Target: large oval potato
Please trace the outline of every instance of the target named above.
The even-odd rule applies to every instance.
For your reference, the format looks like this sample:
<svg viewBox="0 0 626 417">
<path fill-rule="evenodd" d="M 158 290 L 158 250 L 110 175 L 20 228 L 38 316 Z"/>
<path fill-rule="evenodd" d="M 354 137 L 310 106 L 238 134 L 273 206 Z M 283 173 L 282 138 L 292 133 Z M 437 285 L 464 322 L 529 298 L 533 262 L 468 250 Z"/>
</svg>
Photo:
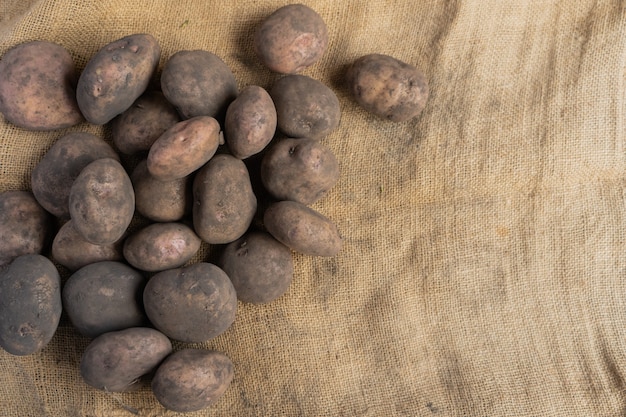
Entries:
<svg viewBox="0 0 626 417">
<path fill-rule="evenodd" d="M 302 4 L 289 4 L 278 9 L 265 19 L 255 32 L 254 41 L 254 49 L 261 62 L 273 71 L 285 74 L 291 74 L 299 72 L 310 66 L 319 60 L 327 48 L 328 38 L 327 26 L 319 14 L 310 8 Z"/>
<path fill-rule="evenodd" d="M 300 203 L 292 201 L 280 201 L 272 204 L 267 208 L 264 214 L 264 223 L 267 230 L 273 237 L 295 251 L 308 255 L 333 257 L 341 250 L 342 240 L 335 224 L 329 219 L 318 212 Z"/>
<path fill-rule="evenodd" d="M 15 259 L 0 275 L 0 346 L 8 352 L 14 355 L 28 355 L 39 351 L 50 342 L 58 326 L 60 320 L 62 309 L 60 276 L 53 263 L 42 255 L 23 255 Z"/>
<path fill-rule="evenodd" d="M 147 159 L 147 168 L 151 175 L 159 181 L 169 181 L 185 177 L 189 175 L 204 165 L 216 153 L 220 140 L 220 126 L 216 119 L 208 116 L 198 116 L 177 123 L 166 131 L 154 142 L 149 151 Z"/>
<path fill-rule="evenodd" d="M 43 41 L 31 41 L 16 46 L 8 50 L 0 61 L 0 111 L 8 121 L 20 127 L 32 130 L 51 130 L 65 128 L 78 124 L 83 120 L 76 99 L 75 90 L 78 77 L 70 53 L 63 47 L 55 43 Z"/>
<path fill-rule="evenodd" d="M 251 224 L 257 208 L 257 201 L 253 191 L 246 165 L 240 160 L 228 154 L 221 154 L 214 157 L 198 171 L 194 180 L 193 189 L 194 202 L 193 209 L 193 223 L 195 231 L 201 239 L 211 244 L 217 244 L 230 243 L 243 235 Z"/>
<path fill-rule="evenodd" d="M 196 349 L 183 349 L 169 355 L 157 369 L 151 383 L 152 391 L 159 402 L 169 410 L 183 413 L 201 410 L 213 404 L 222 396 L 229 386 L 234 376 L 234 366 L 232 362 L 227 356 L 220 352 Z"/>
<path fill-rule="evenodd" d="M 230 279 L 234 286 L 239 300 L 246 302 L 259 304 L 268 303 L 276 299 L 286 292 L 292 281 L 294 269 L 291 250 L 283 244 L 279 242 L 266 232 L 250 232 L 236 241 L 231 243 L 226 246 L 220 259 L 220 265 Z"/>
<path fill-rule="evenodd" d="M 134 327 L 123 330 L 105 333 L 92 340 L 83 353 L 80 364 L 80 373 L 84 381 L 95 388 L 109 392 L 122 392 L 131 390 L 138 387 L 140 378 L 154 370 L 172 351 L 171 341 L 164 335 L 155 329 L 143 327 Z"/>
<path fill-rule="evenodd" d="M 38 203 L 30 191 L 5 191 L 0 194 L 0 267 L 10 262 L 18 256 L 28 254 L 38 254 L 42 252 L 52 234 L 52 218 Z"/>
<path fill-rule="evenodd" d="M 161 77 L 161 88 L 166 98 L 175 106 L 182 117 L 186 119 L 198 116 L 210 116 L 222 121 L 229 103 L 235 99 L 238 93 L 237 82 L 230 68 L 215 54 L 202 50 L 194 50 L 190 51 L 178 51 L 168 59 L 164 66 Z"/>
<path fill-rule="evenodd" d="M 261 167 L 261 176 L 263 185 L 277 200 L 292 200 L 307 205 L 311 204 L 323 197 L 337 182 L 340 174 L 338 161 L 333 153 L 329 148 L 318 141 L 311 139 L 297 139 L 287 138 L 276 143 L 264 155 Z"/>
<path fill-rule="evenodd" d="M 119 156 L 111 146 L 101 138 L 86 132 L 71 132 L 57 139 L 32 171 L 31 178 L 32 192 L 39 203 L 49 212 L 57 217 L 65 219 L 70 217 L 69 208 L 69 197 L 71 186 L 84 167 L 95 160 L 102 158 L 112 158 L 119 161 Z"/>
<path fill-rule="evenodd" d="M 201 241 L 191 228 L 181 223 L 154 223 L 132 234 L 125 240 L 123 251 L 125 259 L 133 266 L 141 270 L 153 272 L 180 267 L 192 258 L 200 248 Z"/>
<path fill-rule="evenodd" d="M 143 311 L 142 295 L 146 280 L 140 272 L 121 262 L 103 261 L 87 265 L 74 272 L 67 280 L 62 290 L 62 297 L 64 309 L 73 325 L 82 335 L 93 338 L 108 332 L 147 325 L 147 319 Z"/>
<path fill-rule="evenodd" d="M 86 240 L 94 244 L 103 245 L 114 243 L 122 237 L 130 224 L 134 213 L 135 199 L 131 181 L 127 173 L 119 162 L 110 158 L 102 158 L 91 163 L 83 169 L 72 185 L 69 198 L 70 214 L 76 229 Z"/>
<path fill-rule="evenodd" d="M 174 106 L 166 100 L 161 91 L 147 91 L 135 101 L 131 107 L 112 120 L 111 127 L 111 134 L 113 142 L 119 151 L 125 154 L 132 154 L 143 151 L 148 151 L 154 142 L 169 128 L 181 120 Z"/>
<path fill-rule="evenodd" d="M 370 112 L 382 118 L 396 122 L 406 121 L 419 115 L 425 107 L 429 94 L 429 90 L 426 77 L 415 67 L 390 56 L 381 54 L 370 54 L 361 57 L 354 61 L 347 71 L 346 80 L 351 92 L 358 104 Z"/>
<path fill-rule="evenodd" d="M 184 268 L 168 270 L 156 273 L 148 282 L 145 288 L 143 297 L 146 314 L 153 325 L 162 332 L 173 339 L 185 342 L 204 342 L 214 338 L 228 329 L 234 321 L 237 308 L 237 297 L 233 285 L 224 271 L 215 265 L 209 263 L 199 262 Z"/>
<path fill-rule="evenodd" d="M 101 49 L 91 58 L 78 79 L 76 96 L 79 108 L 87 121 L 93 124 L 100 125 L 106 124 L 116 116 L 127 110 L 146 90 L 158 64 L 161 50 L 157 40 L 149 34 L 134 34 L 122 38 L 108 44 Z"/>
<path fill-rule="evenodd" d="M 277 114 L 277 128 L 286 135 L 293 138 L 309 138 L 318 140 L 328 135 L 339 125 L 341 114 L 339 100 L 331 89 L 319 81 L 303 75 L 289 75 L 277 80 L 270 91 L 270 95 L 274 102 Z"/>
</svg>

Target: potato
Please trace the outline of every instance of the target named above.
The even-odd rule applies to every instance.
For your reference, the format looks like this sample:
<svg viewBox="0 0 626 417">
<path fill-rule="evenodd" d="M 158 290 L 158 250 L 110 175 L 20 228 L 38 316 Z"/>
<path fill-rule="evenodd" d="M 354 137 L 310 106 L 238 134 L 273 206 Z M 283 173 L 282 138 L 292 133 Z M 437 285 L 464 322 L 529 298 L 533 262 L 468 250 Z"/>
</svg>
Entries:
<svg viewBox="0 0 626 417">
<path fill-rule="evenodd" d="M 370 112 L 382 118 L 395 122 L 403 122 L 418 116 L 425 107 L 429 94 L 429 89 L 426 77 L 415 67 L 390 56 L 379 54 L 370 54 L 361 57 L 354 61 L 347 71 L 346 80 L 349 88 L 357 103 Z"/>
<path fill-rule="evenodd" d="M 270 90 L 270 95 L 274 102 L 277 114 L 277 128 L 286 135 L 293 138 L 309 138 L 318 140 L 325 137 L 338 126 L 341 114 L 338 98 L 332 90 L 319 81 L 303 75 L 288 75 L 278 80 Z"/>
<path fill-rule="evenodd" d="M 92 162 L 83 169 L 72 185 L 69 198 L 70 215 L 79 234 L 89 242 L 100 245 L 106 245 L 116 242 L 123 236 L 133 217 L 135 200 L 131 181 L 121 164 L 116 160 L 109 158 L 103 158 Z"/>
<path fill-rule="evenodd" d="M 0 347 L 14 355 L 28 355 L 39 351 L 50 342 L 58 326 L 62 311 L 62 305 L 59 273 L 52 262 L 42 255 L 36 254 L 18 256 L 0 275 Z"/>
<path fill-rule="evenodd" d="M 163 69 L 161 77 L 161 87 L 165 96 L 177 109 L 180 115 L 185 119 L 197 116 L 210 116 L 222 120 L 228 106 L 236 97 L 238 93 L 236 78 L 228 66 L 215 54 L 202 50 L 194 50 L 190 51 L 178 51 L 167 60 Z"/>
<path fill-rule="evenodd" d="M 0 61 L 0 111 L 8 121 L 20 127 L 32 130 L 50 130 L 66 128 L 80 123 L 83 119 L 76 100 L 75 91 L 78 76 L 71 55 L 62 45 L 44 41 L 32 41 L 15 46 L 7 51 Z"/>
<path fill-rule="evenodd" d="M 203 262 L 199 262 L 184 268 L 168 270 L 156 273 L 148 282 L 145 288 L 143 298 L 145 311 L 149 319 L 154 326 L 169 337 L 184 342 L 204 342 L 214 338 L 229 328 L 235 319 L 237 307 L 237 298 L 233 285 L 224 271 L 215 265 Z"/>
<path fill-rule="evenodd" d="M 239 300 L 246 302 L 259 304 L 268 303 L 276 299 L 286 292 L 292 281 L 294 269 L 291 251 L 288 247 L 279 242 L 266 232 L 249 232 L 241 238 L 225 247 L 220 260 L 220 265 L 232 282 Z"/>
<path fill-rule="evenodd" d="M 30 191 L 5 191 L 0 194 L 0 267 L 10 262 L 18 256 L 28 254 L 38 254 L 42 252 L 52 234 L 52 218 L 38 203 Z"/>
<path fill-rule="evenodd" d="M 298 73 L 318 61 L 326 50 L 328 43 L 327 27 L 320 15 L 310 8 L 301 4 L 291 4 L 278 9 L 263 21 L 256 31 L 254 38 L 254 49 L 261 62 L 271 70 L 279 73 L 288 74 Z"/>
<path fill-rule="evenodd" d="M 146 280 L 140 272 L 121 262 L 103 261 L 87 265 L 74 272 L 67 280 L 62 290 L 63 305 L 71 322 L 78 332 L 87 337 L 94 338 L 104 333 L 147 325 L 147 319 L 143 311 L 142 295 Z"/>
<path fill-rule="evenodd" d="M 100 245 L 94 244 L 84 239 L 80 233 L 75 229 L 73 220 L 69 220 L 61 227 L 54 238 L 51 251 L 52 257 L 55 261 L 72 271 L 75 271 L 89 264 L 104 261 L 118 261 L 123 259 L 122 250 L 122 240 L 110 244 Z"/>
<path fill-rule="evenodd" d="M 31 178 L 32 192 L 39 203 L 49 212 L 57 217 L 65 219 L 70 218 L 69 207 L 69 197 L 71 186 L 84 167 L 95 160 L 102 158 L 110 158 L 119 160 L 119 156 L 109 144 L 102 139 L 92 134 L 85 132 L 73 132 L 60 137 L 50 148 L 32 171 Z"/>
<path fill-rule="evenodd" d="M 296 139 L 288 138 L 278 142 L 268 150 L 262 161 L 261 176 L 264 187 L 278 200 L 290 200 L 299 202 L 306 205 L 311 204 L 323 197 L 335 184 L 338 180 L 340 175 L 338 162 L 330 148 L 313 139 Z"/>
<path fill-rule="evenodd" d="M 148 34 L 134 34 L 122 38 L 108 44 L 98 51 L 89 61 L 79 77 L 76 95 L 79 108 L 87 121 L 93 124 L 100 125 L 106 124 L 116 116 L 127 110 L 146 90 L 159 62 L 160 54 L 160 47 L 156 39 Z"/>
<path fill-rule="evenodd" d="M 144 271 L 155 272 L 180 267 L 192 258 L 200 248 L 201 241 L 191 228 L 181 223 L 154 223 L 132 234 L 125 240 L 123 251 L 125 259 L 133 266 Z"/>
<path fill-rule="evenodd" d="M 177 412 L 189 412 L 201 410 L 215 403 L 225 392 L 229 386 L 234 376 L 234 366 L 231 360 L 221 352 L 188 348 L 172 353 L 157 369 L 151 383 L 152 391 L 159 402 L 169 410 Z"/>
<path fill-rule="evenodd" d="M 264 223 L 267 230 L 273 237 L 295 251 L 303 254 L 317 256 L 334 256 L 341 250 L 342 240 L 336 226 L 332 221 L 318 212 L 300 203 L 292 201 L 280 201 L 272 204 L 267 208 L 264 214 Z"/>
<path fill-rule="evenodd" d="M 245 88 L 240 94 L 229 106 L 226 113 L 224 128 L 227 145 L 232 154 L 240 160 L 261 152 L 272 139 L 276 130 L 277 120 L 276 110 L 270 95 L 261 87 L 252 85 Z"/>
<path fill-rule="evenodd" d="M 220 244 L 229 243 L 241 237 L 249 227 L 256 212 L 257 201 L 252 188 L 249 174 L 245 165 L 242 161 L 228 154 L 220 154 L 211 159 L 196 175 L 193 185 L 194 204 L 193 209 L 193 223 L 195 231 L 201 239 L 211 244 Z"/>
<path fill-rule="evenodd" d="M 167 130 L 154 142 L 149 151 L 147 159 L 147 168 L 151 175 L 159 181 L 169 181 L 182 178 L 194 172 L 206 163 L 216 152 L 220 142 L 220 125 L 214 118 L 207 116 L 198 116 L 177 123 Z"/>
<path fill-rule="evenodd" d="M 141 160 L 131 174 L 131 180 L 135 193 L 135 208 L 138 213 L 151 220 L 158 222 L 170 222 L 177 221 L 183 218 L 185 214 L 191 213 L 191 203 L 192 199 L 191 186 L 192 181 L 190 176 L 188 176 L 169 181 L 160 181 L 155 178 L 149 173 L 146 160 Z"/>
<path fill-rule="evenodd" d="M 174 106 L 168 102 L 160 91 L 147 91 L 134 102 L 132 106 L 111 121 L 111 135 L 114 144 L 120 152 L 128 155 L 143 151 L 148 151 L 153 143 L 169 128 L 181 120 Z"/>
<path fill-rule="evenodd" d="M 143 327 L 134 327 L 127 329 L 105 333 L 92 340 L 83 353 L 80 364 L 80 373 L 84 381 L 95 388 L 109 392 L 122 392 L 131 390 L 140 386 L 139 381 L 141 377 L 153 371 L 172 351 L 172 346 L 170 341 L 166 336 L 154 329 Z"/>
</svg>

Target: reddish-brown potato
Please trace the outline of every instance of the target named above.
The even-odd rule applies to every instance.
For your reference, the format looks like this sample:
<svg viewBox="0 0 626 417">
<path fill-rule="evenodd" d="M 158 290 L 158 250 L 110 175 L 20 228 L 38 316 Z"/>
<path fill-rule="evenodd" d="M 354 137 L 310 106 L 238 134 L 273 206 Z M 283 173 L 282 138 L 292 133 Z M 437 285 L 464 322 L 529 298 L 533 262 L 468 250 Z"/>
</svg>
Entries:
<svg viewBox="0 0 626 417">
<path fill-rule="evenodd" d="M 307 6 L 300 4 L 289 4 L 278 9 L 263 21 L 255 33 L 254 40 L 254 49 L 261 62 L 273 71 L 285 74 L 298 73 L 318 61 L 326 50 L 328 43 L 327 25 L 319 14 Z"/>
<path fill-rule="evenodd" d="M 68 51 L 60 45 L 44 41 L 31 41 L 16 46 L 8 50 L 0 61 L 0 111 L 8 121 L 18 126 L 32 130 L 51 130 L 70 127 L 84 120 L 76 101 L 75 90 L 78 78 L 73 61 Z"/>
</svg>

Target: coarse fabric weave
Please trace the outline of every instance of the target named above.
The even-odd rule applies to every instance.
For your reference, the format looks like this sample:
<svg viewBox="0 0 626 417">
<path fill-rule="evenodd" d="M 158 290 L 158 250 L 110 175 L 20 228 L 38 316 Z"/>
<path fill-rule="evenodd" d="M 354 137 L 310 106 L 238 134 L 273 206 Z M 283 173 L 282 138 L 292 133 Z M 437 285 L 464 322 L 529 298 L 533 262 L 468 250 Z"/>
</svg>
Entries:
<svg viewBox="0 0 626 417">
<path fill-rule="evenodd" d="M 288 293 L 268 305 L 240 304 L 234 326 L 212 341 L 191 346 L 225 352 L 235 363 L 235 378 L 217 404 L 189 416 L 623 416 L 626 412 L 626 146 L 625 139 L 626 3 L 620 0 L 515 0 L 343 1 L 314 0 L 305 2 L 322 16 L 329 28 L 329 47 L 320 61 L 303 72 L 335 90 L 343 110 L 339 128 L 321 141 L 333 150 L 340 163 L 341 179 L 327 196 L 312 206 L 336 222 L 345 242 L 341 253 L 331 259 L 294 254 L 295 276 Z M 268 89 L 279 76 L 262 67 L 252 48 L 253 32 L 263 18 L 287 2 L 271 0 L 220 2 L 209 0 L 0 0 L 0 54 L 22 41 L 49 40 L 67 47 L 80 70 L 103 45 L 132 33 L 151 33 L 162 45 L 161 66 L 177 50 L 205 49 L 220 56 L 233 71 L 241 88 L 252 83 Z M 176 416 L 159 405 L 148 386 L 131 393 L 113 394 L 96 390 L 83 383 L 77 366 L 88 339 L 78 336 L 65 318 L 52 341 L 41 353 L 19 358 L 0 351 L 0 414 L 7 417 L 44 416 Z M 348 64 L 366 53 L 385 53 L 420 68 L 428 78 L 432 95 L 420 117 L 400 124 L 381 120 L 360 108 L 350 96 L 343 78 Z M 110 141 L 110 129 L 83 124 L 56 132 L 29 132 L 0 120 L 0 191 L 28 189 L 31 170 L 54 141 L 68 131 L 89 131 Z M 213 252 L 204 248 L 200 258 L 213 261 Z"/>
</svg>

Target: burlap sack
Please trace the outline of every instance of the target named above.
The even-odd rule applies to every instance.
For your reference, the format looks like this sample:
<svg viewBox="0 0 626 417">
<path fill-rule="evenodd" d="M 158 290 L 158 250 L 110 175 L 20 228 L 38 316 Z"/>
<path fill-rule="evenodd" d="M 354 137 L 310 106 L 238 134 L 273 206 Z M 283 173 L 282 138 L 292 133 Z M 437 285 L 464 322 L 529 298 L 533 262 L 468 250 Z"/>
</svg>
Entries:
<svg viewBox="0 0 626 417">
<path fill-rule="evenodd" d="M 322 141 L 336 153 L 341 165 L 342 179 L 327 197 L 313 206 L 336 222 L 345 240 L 342 252 L 332 259 L 295 255 L 296 276 L 287 294 L 267 306 L 241 304 L 233 327 L 215 340 L 195 347 L 223 350 L 235 363 L 236 375 L 229 389 L 217 404 L 193 416 L 616 416 L 626 414 L 626 233 L 624 87 L 626 56 L 626 10 L 621 0 L 527 1 L 512 0 L 350 1 L 306 1 L 323 16 L 330 30 L 330 45 L 321 62 L 304 72 L 335 89 L 343 111 L 340 128 Z M 219 55 L 233 70 L 241 87 L 252 83 L 268 88 L 277 77 L 259 65 L 251 47 L 252 32 L 261 19 L 286 2 L 273 0 L 226 2 L 195 0 L 46 0 L 34 1 L 0 0 L 0 54 L 19 42 L 37 39 L 54 41 L 68 48 L 80 69 L 101 46 L 130 33 L 149 32 L 159 40 L 163 50 L 161 64 L 178 49 L 206 49 Z M 146 387 L 134 393 L 112 395 L 89 388 L 80 378 L 78 364 L 87 340 L 78 336 L 65 319 L 49 346 L 39 354 L 19 358 L 0 351 L 0 416 L 169 416 Z M 400 125 L 382 121 L 360 109 L 349 96 L 342 78 L 346 65 L 359 56 L 373 52 L 386 53 L 417 66 L 427 74 L 433 94 L 422 116 Z M 66 131 L 31 133 L 1 121 L 0 126 L 0 191 L 29 188 L 29 173 L 50 145 Z M 68 131 L 89 131 L 110 139 L 108 129 L 82 124 Z"/>
</svg>

